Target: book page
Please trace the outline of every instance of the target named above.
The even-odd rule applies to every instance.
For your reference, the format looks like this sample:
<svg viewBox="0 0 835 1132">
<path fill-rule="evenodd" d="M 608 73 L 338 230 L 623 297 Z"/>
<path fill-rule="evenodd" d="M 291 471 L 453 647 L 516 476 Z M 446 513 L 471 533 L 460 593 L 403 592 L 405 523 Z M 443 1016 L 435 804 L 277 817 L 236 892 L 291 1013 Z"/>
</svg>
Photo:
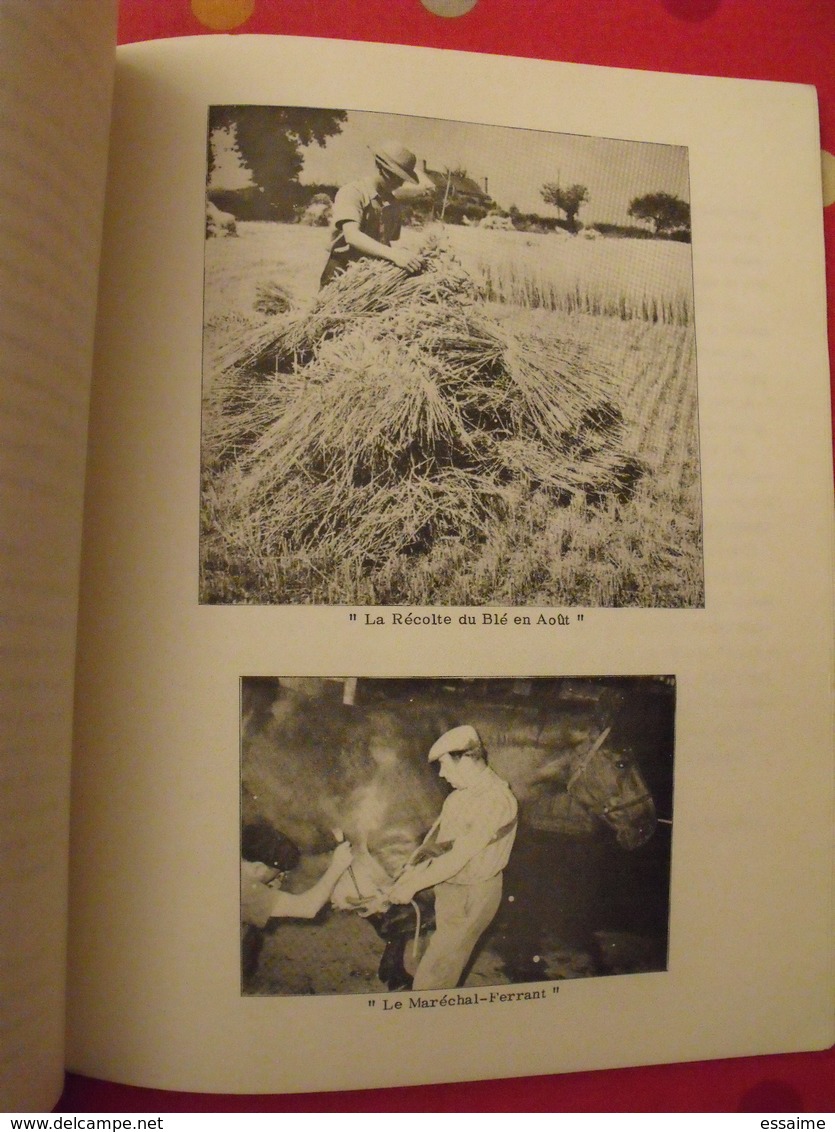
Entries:
<svg viewBox="0 0 835 1132">
<path fill-rule="evenodd" d="M 485 1078 L 816 1048 L 832 1043 L 831 486 L 819 151 L 812 89 L 302 39 L 208 37 L 120 48 L 91 430 L 76 710 L 69 1030 L 71 1068 L 136 1084 L 201 1091 L 319 1090 Z M 401 212 L 400 231 L 377 216 L 378 275 L 363 260 L 319 287 L 326 264 L 366 221 L 362 183 L 389 170 Z M 410 907 L 433 890 L 435 933 L 401 969 L 379 966 L 386 951 L 366 913 Z M 689 206 L 689 218 L 646 218 L 653 189 Z M 270 167 L 294 168 L 291 135 L 305 162 L 273 193 Z M 586 478 L 629 457 L 635 475 Z M 405 404 L 416 407 L 401 429 L 383 430 Z M 358 292 L 377 304 L 357 319 Z"/>
<path fill-rule="evenodd" d="M 0 558 L 3 596 L 2 793 L 2 939 L 3 1031 L 0 1043 L 0 1093 L 5 1110 L 50 1108 L 60 1094 L 63 1080 L 65 951 L 72 697 L 86 433 L 115 38 L 115 5 L 73 0 L 34 4 L 12 0 L 0 9 L 0 55 L 3 74 L 0 179 L 4 221 L 0 230 L 0 382 L 3 401 L 3 440 L 0 479 L 0 515 L 4 536 Z"/>
</svg>

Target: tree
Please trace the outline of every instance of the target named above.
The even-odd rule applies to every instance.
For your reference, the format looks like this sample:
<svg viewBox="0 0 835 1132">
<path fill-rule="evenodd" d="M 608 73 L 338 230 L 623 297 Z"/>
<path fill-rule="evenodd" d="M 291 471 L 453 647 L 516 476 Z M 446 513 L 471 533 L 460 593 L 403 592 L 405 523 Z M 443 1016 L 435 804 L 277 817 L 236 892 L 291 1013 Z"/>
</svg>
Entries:
<svg viewBox="0 0 835 1132">
<path fill-rule="evenodd" d="M 589 194 L 586 186 L 579 184 L 575 184 L 568 186 L 562 186 L 556 183 L 545 183 L 540 190 L 540 194 L 545 202 L 565 212 L 568 227 L 574 231 L 578 227 L 577 216 L 580 206 L 589 200 Z"/>
<path fill-rule="evenodd" d="M 209 159 L 210 193 L 213 176 L 217 171 L 216 139 L 223 139 L 228 153 L 231 143 L 238 155 L 241 165 L 249 171 L 253 191 L 247 190 L 240 196 L 250 218 L 267 219 L 291 219 L 300 197 L 299 175 L 304 165 L 303 149 L 313 143 L 324 146 L 328 138 L 339 133 L 347 117 L 346 112 L 295 107 L 247 106 L 215 106 L 210 111 L 209 134 Z M 230 187 L 218 184 L 219 190 Z"/>
<path fill-rule="evenodd" d="M 628 215 L 634 219 L 650 221 L 653 225 L 654 234 L 658 235 L 676 231 L 676 230 L 690 232 L 690 205 L 676 196 L 665 192 L 656 192 L 632 199 L 628 209 Z"/>
</svg>

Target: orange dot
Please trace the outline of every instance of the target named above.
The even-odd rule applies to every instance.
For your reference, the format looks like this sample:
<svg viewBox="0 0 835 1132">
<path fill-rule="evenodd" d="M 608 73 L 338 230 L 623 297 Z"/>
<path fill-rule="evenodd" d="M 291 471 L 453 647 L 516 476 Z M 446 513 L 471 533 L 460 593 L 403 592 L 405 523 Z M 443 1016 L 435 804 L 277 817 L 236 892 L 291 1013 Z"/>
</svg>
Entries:
<svg viewBox="0 0 835 1132">
<path fill-rule="evenodd" d="M 194 16 L 205 26 L 214 31 L 227 31 L 238 27 L 250 18 L 254 10 L 255 0 L 191 0 L 191 6 Z"/>
</svg>

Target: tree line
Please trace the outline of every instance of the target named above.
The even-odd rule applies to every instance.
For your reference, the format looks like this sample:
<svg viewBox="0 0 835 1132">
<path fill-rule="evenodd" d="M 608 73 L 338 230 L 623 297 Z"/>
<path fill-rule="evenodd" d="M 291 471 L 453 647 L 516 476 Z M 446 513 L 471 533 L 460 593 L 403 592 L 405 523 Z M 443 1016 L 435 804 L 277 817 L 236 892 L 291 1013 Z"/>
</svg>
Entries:
<svg viewBox="0 0 835 1132">
<path fill-rule="evenodd" d="M 293 107 L 245 106 L 210 107 L 208 152 L 209 198 L 219 207 L 241 220 L 296 220 L 315 194 L 333 195 L 336 186 L 301 184 L 300 177 L 304 164 L 303 150 L 313 144 L 324 146 L 328 139 L 339 134 L 348 117 L 345 111 Z M 515 227 L 532 228 L 562 227 L 574 233 L 580 229 L 579 211 L 591 199 L 587 185 L 547 182 L 539 188 L 542 201 L 564 215 L 555 220 L 511 208 L 506 213 L 487 197 L 480 202 L 449 199 L 449 186 L 435 185 L 424 201 L 410 205 L 418 220 L 436 214 L 442 194 L 444 219 L 452 223 L 474 222 L 491 212 L 510 217 Z M 626 215 L 651 228 L 638 230 L 654 236 L 690 239 L 690 205 L 673 194 L 657 190 L 631 199 Z M 227 156 L 248 179 L 238 188 L 212 187 L 218 170 L 218 139 L 225 138 Z M 621 226 L 597 223 L 591 227 L 617 234 L 639 234 Z M 466 170 L 454 170 L 455 177 L 466 180 Z"/>
<path fill-rule="evenodd" d="M 690 205 L 673 194 L 661 191 L 646 194 L 632 199 L 627 210 L 627 215 L 635 220 L 649 222 L 655 235 L 662 236 L 678 233 L 690 233 Z M 581 206 L 590 199 L 588 187 L 578 183 L 565 186 L 549 182 L 542 186 L 540 193 L 544 201 L 565 213 L 567 227 L 575 232 L 579 228 L 578 215 Z"/>
</svg>

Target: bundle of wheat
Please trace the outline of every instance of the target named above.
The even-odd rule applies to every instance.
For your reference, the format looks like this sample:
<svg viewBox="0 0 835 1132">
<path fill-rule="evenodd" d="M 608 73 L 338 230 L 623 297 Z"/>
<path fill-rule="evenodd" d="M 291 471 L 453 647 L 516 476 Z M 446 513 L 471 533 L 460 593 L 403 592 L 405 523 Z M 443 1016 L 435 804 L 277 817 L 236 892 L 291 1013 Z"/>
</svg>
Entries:
<svg viewBox="0 0 835 1132">
<path fill-rule="evenodd" d="M 590 373 L 581 354 L 541 337 L 522 340 L 485 312 L 468 277 L 442 248 L 433 244 L 424 251 L 425 270 L 412 277 L 387 264 L 362 260 L 324 290 L 306 317 L 273 319 L 258 335 L 240 344 L 227 368 L 223 411 L 206 437 L 215 459 L 226 466 L 225 508 L 235 524 L 259 516 L 261 547 L 268 553 L 298 553 L 316 548 L 378 564 L 400 553 L 426 550 L 441 538 L 480 538 L 532 491 L 546 491 L 561 499 L 576 493 L 624 492 L 637 470 L 621 449 L 622 420 L 603 372 Z"/>
<path fill-rule="evenodd" d="M 265 322 L 255 334 L 249 329 L 232 340 L 218 363 L 219 374 L 228 378 L 291 372 L 293 368 L 308 361 L 321 341 L 339 334 L 346 328 L 362 320 L 411 306 L 437 305 L 452 301 L 474 300 L 479 296 L 474 283 L 438 239 L 430 239 L 421 251 L 422 269 L 418 274 L 408 275 L 394 265 L 378 260 L 360 260 L 321 291 L 311 307 L 301 314 L 281 313 Z"/>
</svg>

